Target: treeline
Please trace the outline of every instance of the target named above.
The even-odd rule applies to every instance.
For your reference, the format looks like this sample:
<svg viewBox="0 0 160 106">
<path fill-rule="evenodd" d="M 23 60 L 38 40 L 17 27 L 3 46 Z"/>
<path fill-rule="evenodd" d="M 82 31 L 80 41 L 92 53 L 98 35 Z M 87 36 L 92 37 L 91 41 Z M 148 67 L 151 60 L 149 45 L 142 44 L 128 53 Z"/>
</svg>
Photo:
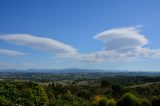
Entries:
<svg viewBox="0 0 160 106">
<path fill-rule="evenodd" d="M 158 73 L 145 73 L 135 72 L 129 73 L 125 72 L 119 73 L 103 72 L 105 73 L 100 72 L 94 73 L 60 73 L 62 74 L 54 73 L 31 73 L 13 72 L 0 72 L 0 79 L 15 80 L 26 80 L 40 82 L 51 82 L 56 81 L 67 80 L 71 81 L 71 80 L 75 81 L 82 80 L 94 80 L 98 79 L 109 80 L 113 82 L 119 83 L 123 85 L 139 84 L 142 83 L 155 82 L 160 81 L 160 72 Z"/>
<path fill-rule="evenodd" d="M 70 85 L 65 85 L 57 83 L 44 84 L 42 85 L 38 83 L 32 82 L 25 82 L 5 81 L 0 81 L 0 106 L 160 106 L 160 89 L 157 87 L 160 87 L 160 86 L 156 86 L 156 91 L 149 92 L 148 88 L 149 90 L 153 89 L 147 86 L 147 90 L 143 91 L 149 95 L 149 97 L 148 98 L 145 94 L 144 96 L 143 93 L 137 92 L 135 88 L 134 89 L 126 88 L 126 87 L 119 84 L 112 83 L 111 81 L 106 80 L 102 80 L 98 83 L 100 84 L 79 85 L 75 83 L 69 84 Z M 153 92 L 159 92 L 157 93 L 151 93 Z"/>
<path fill-rule="evenodd" d="M 128 86 L 138 84 L 148 83 L 153 82 L 160 82 L 160 76 L 116 76 L 112 77 L 104 77 L 99 79 L 104 80 L 108 80 L 112 82 L 112 83 L 116 83 L 120 84 L 124 86 Z"/>
</svg>

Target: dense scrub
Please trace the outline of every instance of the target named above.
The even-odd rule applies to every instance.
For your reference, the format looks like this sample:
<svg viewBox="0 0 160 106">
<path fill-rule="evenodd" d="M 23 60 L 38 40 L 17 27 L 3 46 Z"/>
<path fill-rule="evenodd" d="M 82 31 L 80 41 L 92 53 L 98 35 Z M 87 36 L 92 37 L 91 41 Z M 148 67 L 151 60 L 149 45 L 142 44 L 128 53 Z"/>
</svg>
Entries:
<svg viewBox="0 0 160 106">
<path fill-rule="evenodd" d="M 159 86 L 160 88 L 159 83 L 142 86 L 135 86 L 133 87 L 123 86 L 119 84 L 116 84 L 108 80 L 96 80 L 91 83 L 87 84 L 70 83 L 68 84 L 53 83 L 43 84 L 34 82 L 26 81 L 16 82 L 18 81 L 1 81 L 0 84 L 0 106 L 13 106 L 17 105 L 24 106 L 43 106 L 41 105 L 50 106 L 160 106 L 160 96 L 158 96 L 160 91 Z"/>
</svg>

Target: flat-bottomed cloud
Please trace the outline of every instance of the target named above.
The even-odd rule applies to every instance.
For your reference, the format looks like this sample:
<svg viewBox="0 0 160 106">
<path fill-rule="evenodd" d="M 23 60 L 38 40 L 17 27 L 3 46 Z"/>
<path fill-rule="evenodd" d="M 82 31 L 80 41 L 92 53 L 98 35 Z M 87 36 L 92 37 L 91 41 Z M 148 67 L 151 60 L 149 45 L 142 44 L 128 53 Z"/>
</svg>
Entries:
<svg viewBox="0 0 160 106">
<path fill-rule="evenodd" d="M 28 46 L 34 49 L 45 51 L 58 55 L 64 55 L 68 54 L 72 55 L 76 53 L 76 49 L 71 46 L 58 41 L 53 39 L 41 37 L 38 37 L 26 34 L 9 34 L 11 35 L 6 35 L 0 36 L 0 39 L 3 40 L 4 40 L 10 43 L 15 43 L 13 44 Z"/>
</svg>

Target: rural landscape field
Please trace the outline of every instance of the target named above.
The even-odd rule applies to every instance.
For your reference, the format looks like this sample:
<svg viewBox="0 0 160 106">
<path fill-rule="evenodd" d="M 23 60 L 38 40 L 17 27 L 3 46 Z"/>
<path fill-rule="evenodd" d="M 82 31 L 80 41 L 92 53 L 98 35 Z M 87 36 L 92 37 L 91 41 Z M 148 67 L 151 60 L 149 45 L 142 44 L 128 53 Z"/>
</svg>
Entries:
<svg viewBox="0 0 160 106">
<path fill-rule="evenodd" d="M 111 72 L 83 72 L 69 73 L 71 72 L 61 73 L 55 73 L 51 72 L 40 73 L 42 72 L 35 73 L 35 72 L 24 73 L 20 72 L 1 72 L 1 78 L 0 84 L 1 94 L 0 99 L 1 105 L 5 105 L 7 106 L 14 105 L 33 106 L 31 105 L 40 106 L 44 105 L 47 106 L 159 106 L 160 96 L 160 73 L 156 73 L 144 72 L 140 73 L 134 72 L 115 72 L 117 73 Z"/>
<path fill-rule="evenodd" d="M 160 22 L 160 0 L 0 0 L 0 106 L 160 106 Z"/>
</svg>

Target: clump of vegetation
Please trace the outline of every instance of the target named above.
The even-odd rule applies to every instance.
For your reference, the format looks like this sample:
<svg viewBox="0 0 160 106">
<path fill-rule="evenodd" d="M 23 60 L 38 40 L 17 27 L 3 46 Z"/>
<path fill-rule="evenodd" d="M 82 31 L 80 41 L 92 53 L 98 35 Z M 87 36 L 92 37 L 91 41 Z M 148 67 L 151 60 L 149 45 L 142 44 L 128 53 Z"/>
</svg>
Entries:
<svg viewBox="0 0 160 106">
<path fill-rule="evenodd" d="M 0 106 L 13 106 L 17 105 L 24 106 L 160 106 L 160 96 L 153 96 L 156 95 L 160 95 L 160 84 L 159 82 L 155 83 L 153 83 L 139 84 L 135 83 L 137 79 L 132 78 L 125 76 L 127 77 L 124 78 L 129 80 L 126 80 L 126 84 L 120 84 L 124 81 L 123 77 L 118 76 L 115 79 L 111 77 L 110 79 L 104 79 L 106 78 L 98 79 L 94 80 L 94 79 L 89 80 L 85 80 L 88 83 L 84 83 L 84 80 L 66 81 L 67 80 L 63 81 L 63 80 L 45 83 L 40 82 L 16 80 L 1 80 L 0 83 Z M 143 77 L 141 78 L 146 80 L 146 79 L 147 78 Z M 131 81 L 133 83 L 130 85 Z M 148 77 L 147 79 L 148 82 Z M 157 82 L 157 77 L 156 80 Z M 63 83 L 66 82 L 68 83 Z"/>
<path fill-rule="evenodd" d="M 116 106 L 116 101 L 114 99 L 110 99 L 108 102 L 108 106 Z"/>
<path fill-rule="evenodd" d="M 142 99 L 141 102 L 141 106 L 150 106 L 150 102 L 146 99 Z"/>
<path fill-rule="evenodd" d="M 98 103 L 98 106 L 108 106 L 108 99 L 103 97 L 103 98 L 100 99 Z"/>
<path fill-rule="evenodd" d="M 152 106 L 160 106 L 160 96 L 153 96 L 151 103 Z"/>
<path fill-rule="evenodd" d="M 130 93 L 128 93 L 123 96 L 122 97 L 119 101 L 118 99 L 116 106 L 140 106 L 140 103 L 138 98 L 134 95 Z"/>
</svg>

